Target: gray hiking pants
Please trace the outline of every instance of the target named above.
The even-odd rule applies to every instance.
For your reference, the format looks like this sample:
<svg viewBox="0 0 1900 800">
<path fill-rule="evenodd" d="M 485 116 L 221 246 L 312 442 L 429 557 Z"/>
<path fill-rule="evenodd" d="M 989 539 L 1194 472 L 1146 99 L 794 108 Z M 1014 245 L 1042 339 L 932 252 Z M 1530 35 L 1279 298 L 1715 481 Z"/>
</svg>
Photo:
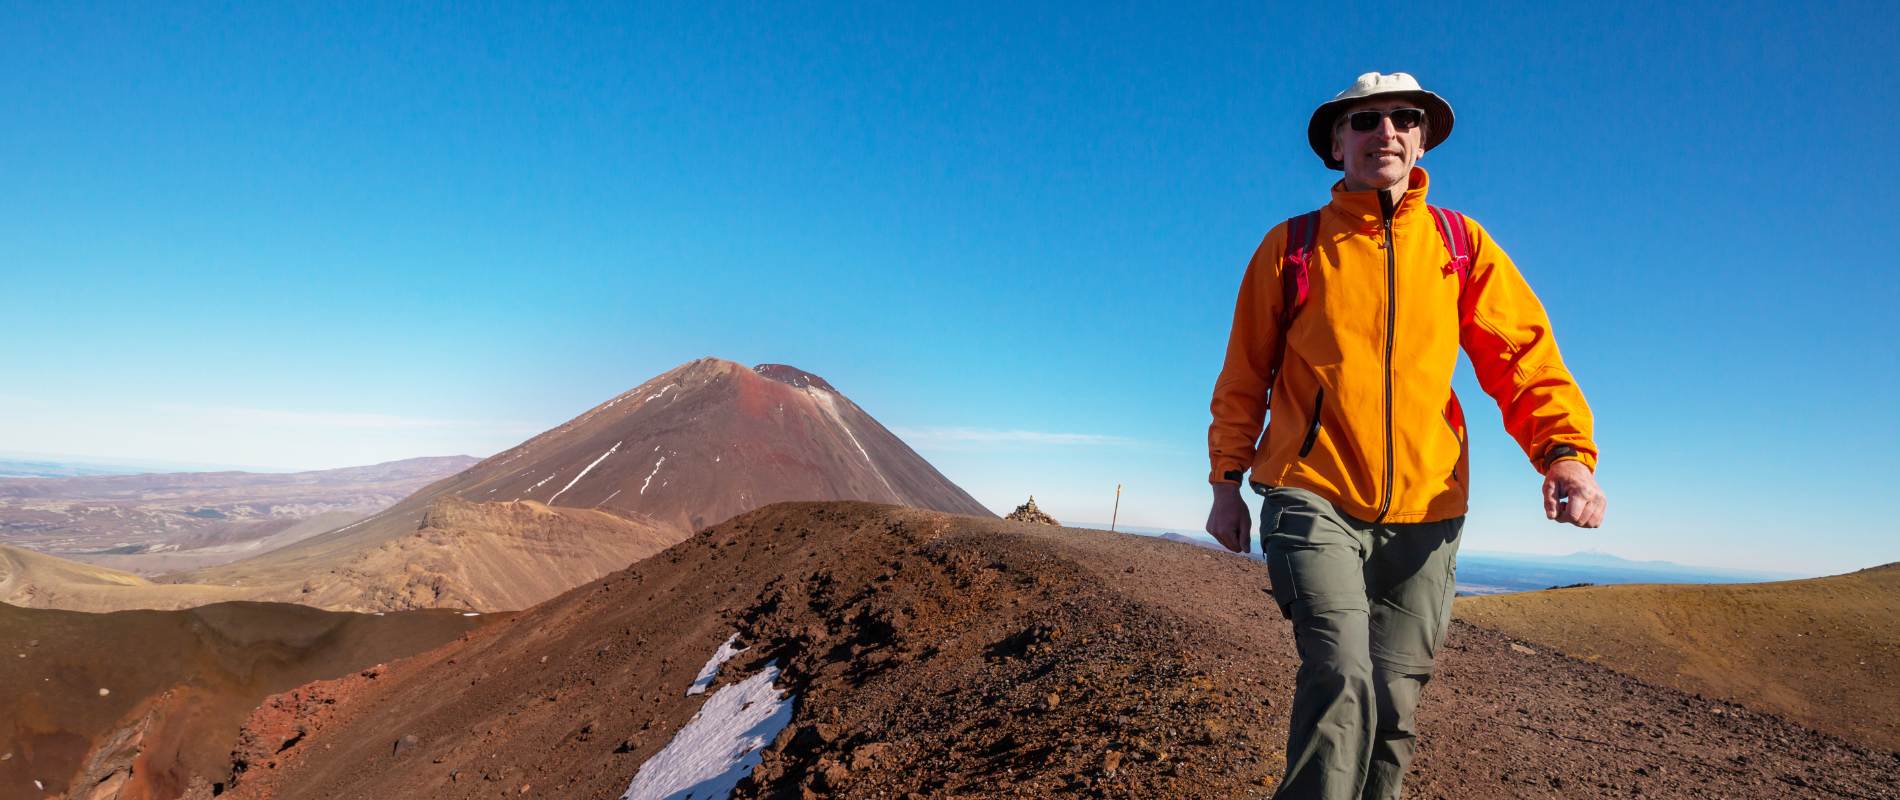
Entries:
<svg viewBox="0 0 1900 800">
<path fill-rule="evenodd" d="M 1293 624 L 1300 659 L 1286 751 L 1287 768 L 1275 800 L 1395 800 L 1415 747 L 1414 711 L 1448 627 L 1454 590 L 1455 556 L 1464 517 L 1430 523 L 1376 525 L 1349 517 L 1315 493 L 1295 488 L 1272 488 L 1262 509 L 1262 541 L 1276 602 Z"/>
</svg>

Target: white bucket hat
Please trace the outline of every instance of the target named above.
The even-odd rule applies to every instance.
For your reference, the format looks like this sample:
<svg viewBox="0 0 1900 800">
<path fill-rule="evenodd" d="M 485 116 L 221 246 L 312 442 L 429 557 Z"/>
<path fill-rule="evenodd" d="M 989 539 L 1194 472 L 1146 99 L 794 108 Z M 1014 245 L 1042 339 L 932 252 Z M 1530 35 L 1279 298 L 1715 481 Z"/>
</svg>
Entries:
<svg viewBox="0 0 1900 800">
<path fill-rule="evenodd" d="M 1343 170 L 1343 163 L 1331 157 L 1333 128 L 1339 114 L 1352 103 L 1376 96 L 1394 95 L 1413 99 L 1427 114 L 1427 137 L 1422 148 L 1427 152 L 1447 139 L 1453 127 L 1454 115 L 1450 105 L 1437 94 L 1424 90 L 1412 75 L 1401 72 L 1387 74 L 1368 72 L 1359 76 L 1351 86 L 1317 108 L 1309 121 L 1308 136 L 1311 149 L 1333 170 Z"/>
</svg>

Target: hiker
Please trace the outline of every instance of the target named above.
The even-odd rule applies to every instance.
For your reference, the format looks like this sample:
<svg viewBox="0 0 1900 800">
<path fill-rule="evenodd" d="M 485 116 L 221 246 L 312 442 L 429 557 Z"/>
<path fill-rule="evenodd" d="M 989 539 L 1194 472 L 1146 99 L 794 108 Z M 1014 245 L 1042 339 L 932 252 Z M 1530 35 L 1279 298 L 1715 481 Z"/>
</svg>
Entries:
<svg viewBox="0 0 1900 800">
<path fill-rule="evenodd" d="M 1300 658 L 1280 798 L 1395 799 L 1415 747 L 1414 710 L 1450 621 L 1455 555 L 1467 507 L 1468 453 L 1465 418 L 1450 385 L 1460 346 L 1471 358 L 1479 384 L 1499 405 L 1505 426 L 1542 476 L 1546 518 L 1591 529 L 1602 523 L 1605 499 L 1593 476 L 1597 453 L 1586 401 L 1560 356 L 1546 313 L 1511 260 L 1479 224 L 1456 212 L 1427 205 L 1428 175 L 1415 163 L 1452 132 L 1452 108 L 1406 73 L 1367 73 L 1311 114 L 1308 143 L 1329 168 L 1344 171 L 1325 207 L 1272 228 L 1255 252 L 1240 284 L 1225 361 L 1212 395 L 1209 446 L 1213 500 L 1206 530 L 1233 552 L 1248 551 L 1251 520 L 1239 488 L 1244 476 L 1264 499 L 1260 532 L 1274 599 L 1292 625 Z"/>
</svg>

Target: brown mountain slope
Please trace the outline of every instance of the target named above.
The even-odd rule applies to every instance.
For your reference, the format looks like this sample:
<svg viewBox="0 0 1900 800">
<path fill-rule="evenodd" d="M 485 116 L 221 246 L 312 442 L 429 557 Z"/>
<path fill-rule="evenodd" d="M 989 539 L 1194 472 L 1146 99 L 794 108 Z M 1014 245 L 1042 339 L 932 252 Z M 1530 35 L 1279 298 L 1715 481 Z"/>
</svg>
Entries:
<svg viewBox="0 0 1900 800">
<path fill-rule="evenodd" d="M 1295 659 L 1287 625 L 1269 604 L 1266 569 L 1247 559 L 1151 538 L 852 503 L 774 504 L 705 531 L 660 554 L 368 681 L 347 678 L 273 699 L 249 724 L 233 796 L 293 798 L 541 796 L 616 799 L 657 751 L 724 690 L 775 664 L 794 707 L 789 727 L 752 729 L 770 743 L 735 797 L 963 797 L 1080 796 L 1160 798 L 1266 797 L 1278 775 Z M 1876 754 L 1773 718 L 1701 700 L 1547 652 L 1521 652 L 1499 634 L 1458 624 L 1421 713 L 1423 748 L 1409 798 L 1739 797 L 1890 797 L 1899 791 L 1893 754 Z M 733 633 L 747 649 L 724 667 L 709 696 L 685 693 L 703 662 Z"/>
<path fill-rule="evenodd" d="M 1455 610 L 1460 618 L 1615 669 L 1656 684 L 1739 702 L 1872 746 L 1900 751 L 1900 637 L 1900 563 L 1838 576 L 1761 584 L 1717 585 L 1603 586 L 1459 599 Z"/>
<path fill-rule="evenodd" d="M 249 530 L 256 537 L 173 550 L 169 545 L 155 545 L 154 549 L 133 553 L 111 552 L 65 553 L 61 557 L 80 562 L 152 577 L 224 564 L 265 553 L 353 523 L 365 517 L 369 512 L 333 511 L 293 520 L 281 520 Z"/>
<path fill-rule="evenodd" d="M 0 603 L 0 797 L 176 797 L 196 780 L 206 792 L 228 767 L 239 724 L 262 698 L 312 680 L 337 677 L 442 644 L 489 620 L 446 611 L 379 616 L 340 614 L 283 604 L 223 603 L 185 611 L 130 611 L 106 614 L 24 609 Z"/>
<path fill-rule="evenodd" d="M 296 589 L 295 601 L 323 608 L 378 610 L 434 608 L 466 608 L 487 611 L 525 608 L 665 549 L 682 538 L 679 533 L 603 510 L 548 507 L 534 501 L 473 503 L 446 496 L 432 503 L 415 533 L 360 552 L 333 569 L 337 579 L 312 578 Z M 282 589 L 261 593 L 265 597 L 282 596 Z"/>
<path fill-rule="evenodd" d="M 340 552 L 301 579 L 296 571 L 247 575 L 221 583 L 160 583 L 127 573 L 0 545 L 0 600 L 22 606 L 103 612 L 136 608 L 179 609 L 226 601 L 293 602 L 332 610 L 381 611 L 443 608 L 494 611 L 524 608 L 664 549 L 683 535 L 608 511 L 549 507 L 531 501 L 472 503 L 448 496 L 429 506 L 411 534 L 353 552 Z"/>
<path fill-rule="evenodd" d="M 245 599 L 251 593 L 241 588 L 210 586 L 177 586 L 155 583 L 132 573 L 82 563 L 0 544 L 0 602 L 26 607 L 102 612 L 130 608 L 176 609 L 222 601 Z"/>
</svg>

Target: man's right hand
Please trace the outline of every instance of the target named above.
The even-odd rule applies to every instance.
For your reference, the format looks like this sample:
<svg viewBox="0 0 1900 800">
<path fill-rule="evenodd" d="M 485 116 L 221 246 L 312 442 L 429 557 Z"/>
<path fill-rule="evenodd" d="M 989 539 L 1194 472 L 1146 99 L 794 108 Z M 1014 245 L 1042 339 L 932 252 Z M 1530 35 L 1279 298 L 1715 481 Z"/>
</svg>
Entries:
<svg viewBox="0 0 1900 800">
<path fill-rule="evenodd" d="M 1205 530 L 1221 544 L 1234 553 L 1246 553 L 1250 551 L 1251 517 L 1249 509 L 1238 484 L 1214 483 L 1212 487 L 1214 498 Z"/>
</svg>

